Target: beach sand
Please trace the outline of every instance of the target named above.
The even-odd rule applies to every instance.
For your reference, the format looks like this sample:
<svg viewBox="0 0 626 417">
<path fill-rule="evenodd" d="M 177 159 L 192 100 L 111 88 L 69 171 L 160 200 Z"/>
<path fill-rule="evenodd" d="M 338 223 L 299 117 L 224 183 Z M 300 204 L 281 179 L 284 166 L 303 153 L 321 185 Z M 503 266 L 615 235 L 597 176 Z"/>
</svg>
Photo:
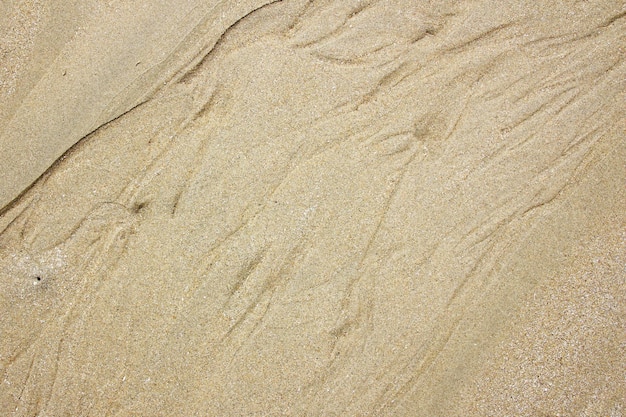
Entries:
<svg viewBox="0 0 626 417">
<path fill-rule="evenodd" d="M 624 416 L 626 408 L 626 2 L 608 0 L 543 2 L 517 1 L 183 1 L 12 1 L 0 3 L 0 416 Z"/>
</svg>

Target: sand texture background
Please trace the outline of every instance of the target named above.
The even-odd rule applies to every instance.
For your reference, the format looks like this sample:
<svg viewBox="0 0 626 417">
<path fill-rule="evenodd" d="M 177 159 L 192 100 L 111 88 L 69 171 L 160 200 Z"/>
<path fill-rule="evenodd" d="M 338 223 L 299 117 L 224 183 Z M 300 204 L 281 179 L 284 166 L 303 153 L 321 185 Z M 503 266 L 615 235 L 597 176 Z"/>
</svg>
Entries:
<svg viewBox="0 0 626 417">
<path fill-rule="evenodd" d="M 89 1 L 12 0 L 0 2 L 0 416 L 626 416 L 626 2 L 613 0 L 567 1 L 395 0 Z"/>
</svg>

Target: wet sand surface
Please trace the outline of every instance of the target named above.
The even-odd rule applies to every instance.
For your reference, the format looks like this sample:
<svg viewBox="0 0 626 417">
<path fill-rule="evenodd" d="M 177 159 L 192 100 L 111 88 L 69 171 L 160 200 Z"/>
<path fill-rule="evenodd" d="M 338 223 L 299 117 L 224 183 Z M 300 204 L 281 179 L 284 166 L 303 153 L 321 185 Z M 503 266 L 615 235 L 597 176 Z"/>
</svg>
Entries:
<svg viewBox="0 0 626 417">
<path fill-rule="evenodd" d="M 0 5 L 0 416 L 276 416 L 626 416 L 626 3 L 619 1 L 464 1 L 106 1 L 11 1 Z"/>
</svg>

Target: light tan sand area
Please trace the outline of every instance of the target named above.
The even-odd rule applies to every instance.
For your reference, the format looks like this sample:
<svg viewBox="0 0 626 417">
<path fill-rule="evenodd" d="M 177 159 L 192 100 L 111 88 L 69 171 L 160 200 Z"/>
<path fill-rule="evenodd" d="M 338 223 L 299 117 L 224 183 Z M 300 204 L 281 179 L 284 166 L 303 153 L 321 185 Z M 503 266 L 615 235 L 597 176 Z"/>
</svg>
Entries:
<svg viewBox="0 0 626 417">
<path fill-rule="evenodd" d="M 90 1 L 11 0 L 0 3 L 0 416 L 626 416 L 626 2 L 611 0 L 568 1 L 394 0 Z"/>
</svg>

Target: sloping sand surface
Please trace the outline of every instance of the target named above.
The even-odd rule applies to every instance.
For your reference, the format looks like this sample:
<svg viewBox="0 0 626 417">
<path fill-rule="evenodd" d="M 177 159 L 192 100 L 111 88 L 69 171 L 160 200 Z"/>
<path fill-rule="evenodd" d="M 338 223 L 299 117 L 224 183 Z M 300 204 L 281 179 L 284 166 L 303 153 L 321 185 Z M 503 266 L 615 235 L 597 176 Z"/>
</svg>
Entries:
<svg viewBox="0 0 626 417">
<path fill-rule="evenodd" d="M 619 1 L 408 1 L 144 1 L 30 2 L 14 0 L 0 4 L 0 279 L 0 416 L 236 416 L 245 415 L 340 416 L 626 416 L 626 3 Z"/>
</svg>

